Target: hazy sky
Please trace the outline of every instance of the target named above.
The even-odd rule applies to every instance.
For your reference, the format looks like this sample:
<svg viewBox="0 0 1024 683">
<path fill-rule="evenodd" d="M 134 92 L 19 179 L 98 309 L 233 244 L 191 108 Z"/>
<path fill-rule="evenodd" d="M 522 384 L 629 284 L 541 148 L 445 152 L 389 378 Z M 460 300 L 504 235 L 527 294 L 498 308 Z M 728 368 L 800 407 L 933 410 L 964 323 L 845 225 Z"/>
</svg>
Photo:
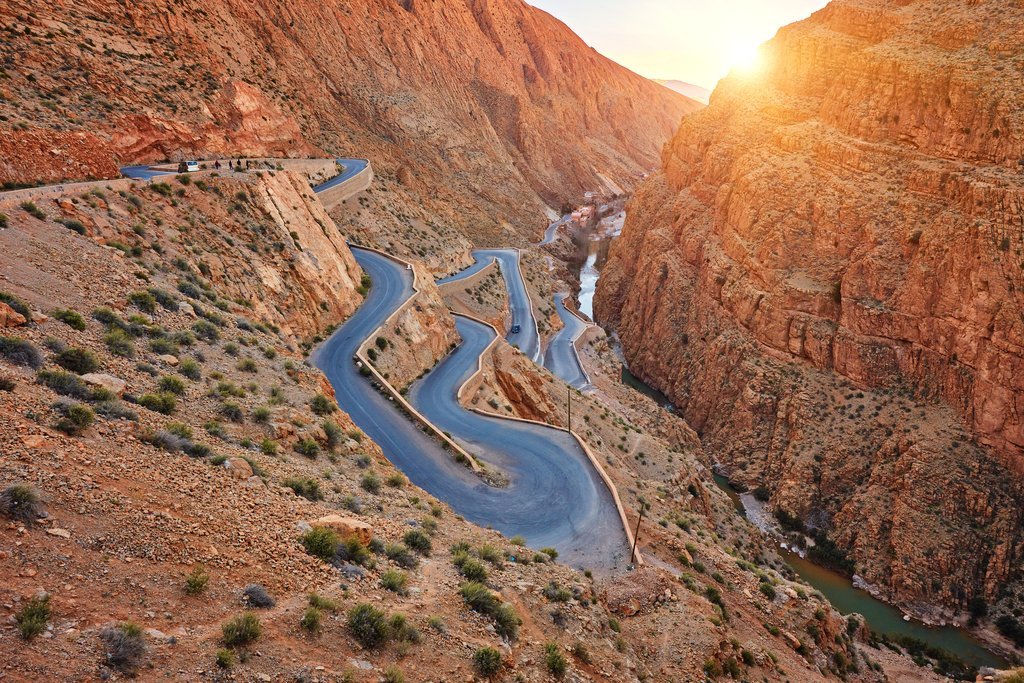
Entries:
<svg viewBox="0 0 1024 683">
<path fill-rule="evenodd" d="M 545 10 L 562 20 L 589 44 L 606 56 L 649 78 L 677 79 L 712 88 L 731 66 L 761 43 L 771 38 L 781 26 L 803 18 L 825 5 L 827 0 L 525 0 L 530 4 Z"/>
</svg>

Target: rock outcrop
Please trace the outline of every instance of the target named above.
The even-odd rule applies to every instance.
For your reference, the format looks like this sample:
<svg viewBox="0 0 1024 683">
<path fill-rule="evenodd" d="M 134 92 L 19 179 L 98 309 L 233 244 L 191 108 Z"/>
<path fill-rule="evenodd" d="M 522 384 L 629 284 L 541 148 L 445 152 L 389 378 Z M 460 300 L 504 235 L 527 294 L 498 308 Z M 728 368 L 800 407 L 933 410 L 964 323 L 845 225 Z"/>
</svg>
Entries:
<svg viewBox="0 0 1024 683">
<path fill-rule="evenodd" d="M 292 156 L 322 153 L 370 157 L 385 177 L 394 174 L 421 198 L 465 206 L 465 223 L 496 235 L 508 224 L 536 227 L 545 208 L 611 183 L 628 187 L 657 161 L 658 151 L 685 113 L 702 105 L 624 69 L 590 49 L 561 22 L 519 0 L 327 3 L 225 0 L 177 3 L 166 6 L 63 0 L 45 5 L 17 0 L 0 7 L 0 26 L 6 33 L 5 80 L 0 80 L 0 111 L 16 128 L 24 122 L 59 139 L 70 130 L 96 133 L 95 158 L 124 163 L 221 155 Z M 59 169 L 1 168 L 0 179 L 31 182 L 61 175 Z"/>
<path fill-rule="evenodd" d="M 663 168 L 638 193 L 599 284 L 595 309 L 599 321 L 617 329 L 631 369 L 670 396 L 733 478 L 749 486 L 766 486 L 773 505 L 830 534 L 865 577 L 901 603 L 964 606 L 973 595 L 995 600 L 1005 582 L 1019 578 L 1022 547 L 1020 508 L 1024 497 L 1024 144 L 1024 14 L 1019 3 L 1003 0 L 963 3 L 838 0 L 806 20 L 785 28 L 763 48 L 764 67 L 757 74 L 732 74 L 718 86 L 707 109 L 687 118 L 663 154 Z"/>
</svg>

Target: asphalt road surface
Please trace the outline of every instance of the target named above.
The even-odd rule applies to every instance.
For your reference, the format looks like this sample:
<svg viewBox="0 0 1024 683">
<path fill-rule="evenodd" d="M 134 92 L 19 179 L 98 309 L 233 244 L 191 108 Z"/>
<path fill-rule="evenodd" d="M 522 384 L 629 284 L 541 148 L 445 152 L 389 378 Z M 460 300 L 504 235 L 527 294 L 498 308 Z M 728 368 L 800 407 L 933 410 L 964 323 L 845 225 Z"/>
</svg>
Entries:
<svg viewBox="0 0 1024 683">
<path fill-rule="evenodd" d="M 476 260 L 474 264 L 464 270 L 442 279 L 436 281 L 438 285 L 456 281 L 469 277 L 488 265 L 493 260 L 498 260 L 509 297 L 509 305 L 512 316 L 512 326 L 519 325 L 520 331 L 514 334 L 510 332 L 505 337 L 509 343 L 519 348 L 527 357 L 537 363 L 540 358 L 540 339 L 531 301 L 519 269 L 519 252 L 515 249 L 494 249 L 474 250 L 472 254 Z"/>
<path fill-rule="evenodd" d="M 586 327 L 585 323 L 567 309 L 564 304 L 564 300 L 568 293 L 562 292 L 554 295 L 554 304 L 564 326 L 551 340 L 546 350 L 544 358 L 544 366 L 561 379 L 574 388 L 582 389 L 590 385 L 589 379 L 583 369 L 573 341 Z"/>
<path fill-rule="evenodd" d="M 413 483 L 450 504 L 454 510 L 476 524 L 492 527 L 509 536 L 520 533 L 532 548 L 555 546 L 565 563 L 603 571 L 625 566 L 629 559 L 625 535 L 611 495 L 575 440 L 566 433 L 552 428 L 486 417 L 463 409 L 455 398 L 463 379 L 475 369 L 476 360 L 493 335 L 491 328 L 459 317 L 456 321 L 464 342 L 411 390 L 409 401 L 485 463 L 509 476 L 508 487 L 490 488 L 429 437 L 360 375 L 352 359 L 361 342 L 412 294 L 412 273 L 393 261 L 373 252 L 352 248 L 358 262 L 374 281 L 365 302 L 333 335 L 314 351 L 310 359 L 331 380 L 339 405 L 368 436 L 381 446 L 387 458 L 406 474 Z"/>
<path fill-rule="evenodd" d="M 337 159 L 336 161 L 344 167 L 342 174 L 328 181 L 313 188 L 315 192 L 321 192 L 345 181 L 360 173 L 368 164 L 367 160 L 359 159 Z M 178 175 L 177 170 L 168 170 L 156 168 L 150 165 L 133 165 L 119 168 L 120 172 L 124 177 L 142 180 L 149 180 L 156 177 L 166 175 Z M 231 170 L 225 166 L 220 172 L 225 173 Z M 208 163 L 208 170 L 212 170 L 212 163 Z"/>
<path fill-rule="evenodd" d="M 556 238 L 557 229 L 568 222 L 572 215 L 566 214 L 557 221 L 550 224 L 548 228 L 546 229 L 544 237 L 542 241 L 537 244 L 541 246 L 552 243 Z"/>
</svg>

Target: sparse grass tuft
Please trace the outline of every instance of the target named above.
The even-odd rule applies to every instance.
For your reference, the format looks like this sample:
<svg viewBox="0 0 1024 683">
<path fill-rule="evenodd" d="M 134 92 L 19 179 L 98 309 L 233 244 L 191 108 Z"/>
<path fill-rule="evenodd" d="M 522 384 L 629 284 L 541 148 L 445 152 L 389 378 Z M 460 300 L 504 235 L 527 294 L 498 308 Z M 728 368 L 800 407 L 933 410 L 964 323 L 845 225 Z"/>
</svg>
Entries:
<svg viewBox="0 0 1024 683">
<path fill-rule="evenodd" d="M 31 598 L 15 615 L 15 620 L 22 638 L 29 641 L 44 631 L 51 615 L 48 594 Z"/>
<path fill-rule="evenodd" d="M 28 526 L 32 525 L 44 512 L 40 496 L 34 488 L 26 484 L 14 484 L 5 488 L 0 494 L 0 515 Z"/>
<path fill-rule="evenodd" d="M 131 622 L 124 622 L 117 626 L 108 626 L 101 630 L 100 639 L 103 644 L 106 662 L 112 668 L 128 677 L 134 676 L 142 664 L 148 651 L 141 627 Z"/>
<path fill-rule="evenodd" d="M 189 595 L 198 595 L 206 591 L 209 580 L 209 575 L 202 566 L 196 566 L 186 578 L 185 587 L 185 592 Z"/>
<path fill-rule="evenodd" d="M 260 637 L 262 629 L 259 618 L 255 614 L 246 612 L 233 618 L 222 626 L 222 643 L 229 648 L 233 648 L 245 646 L 254 642 Z"/>
</svg>

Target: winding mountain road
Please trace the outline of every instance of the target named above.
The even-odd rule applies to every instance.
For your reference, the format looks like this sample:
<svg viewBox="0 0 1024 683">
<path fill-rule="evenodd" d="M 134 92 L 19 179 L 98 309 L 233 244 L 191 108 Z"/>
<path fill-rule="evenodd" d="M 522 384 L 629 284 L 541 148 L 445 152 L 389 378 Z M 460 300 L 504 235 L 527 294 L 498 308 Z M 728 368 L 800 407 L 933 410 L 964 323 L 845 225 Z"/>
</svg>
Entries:
<svg viewBox="0 0 1024 683">
<path fill-rule="evenodd" d="M 544 366 L 569 385 L 577 389 L 584 389 L 590 385 L 590 380 L 582 366 L 575 344 L 575 339 L 589 327 L 584 321 L 568 310 L 563 300 L 570 295 L 566 292 L 554 294 L 554 304 L 564 327 L 553 336 L 546 350 L 544 358 Z"/>
<path fill-rule="evenodd" d="M 499 262 L 508 295 L 513 327 L 518 325 L 520 329 L 518 333 L 509 332 L 505 339 L 511 344 L 518 347 L 527 357 L 537 363 L 540 358 L 540 338 L 531 300 L 519 268 L 520 255 L 518 249 L 506 248 L 504 249 L 488 249 L 474 250 L 472 254 L 476 260 L 471 266 L 450 276 L 436 281 L 436 284 L 441 285 L 462 280 L 480 271 L 495 259 Z"/>
<path fill-rule="evenodd" d="M 462 408 L 455 395 L 465 379 L 475 371 L 478 357 L 494 337 L 491 328 L 464 318 L 456 319 L 463 343 L 410 389 L 410 402 L 440 428 L 447 431 L 479 459 L 508 475 L 509 485 L 498 489 L 485 484 L 415 425 L 359 373 L 352 359 L 363 340 L 413 293 L 413 274 L 401 265 L 375 252 L 352 248 L 358 262 L 374 281 L 365 302 L 334 334 L 314 351 L 310 361 L 324 372 L 335 389 L 338 404 L 369 437 L 379 444 L 387 458 L 404 472 L 413 483 L 450 504 L 454 510 L 476 524 L 488 525 L 508 535 L 522 534 L 531 547 L 555 546 L 564 561 L 577 566 L 607 571 L 626 566 L 629 548 L 612 496 L 573 437 L 556 428 L 483 416 Z"/>
<path fill-rule="evenodd" d="M 356 159 L 341 158 L 334 160 L 344 168 L 341 174 L 323 183 L 313 187 L 314 192 L 321 193 L 354 177 L 365 170 L 369 162 L 364 159 Z M 121 167 L 119 170 L 124 177 L 141 180 L 148 180 L 165 175 L 178 175 L 177 168 L 161 168 L 161 166 L 170 166 L 174 164 L 158 164 L 156 165 L 136 165 Z M 232 170 L 226 166 L 220 170 L 224 173 Z"/>
</svg>

